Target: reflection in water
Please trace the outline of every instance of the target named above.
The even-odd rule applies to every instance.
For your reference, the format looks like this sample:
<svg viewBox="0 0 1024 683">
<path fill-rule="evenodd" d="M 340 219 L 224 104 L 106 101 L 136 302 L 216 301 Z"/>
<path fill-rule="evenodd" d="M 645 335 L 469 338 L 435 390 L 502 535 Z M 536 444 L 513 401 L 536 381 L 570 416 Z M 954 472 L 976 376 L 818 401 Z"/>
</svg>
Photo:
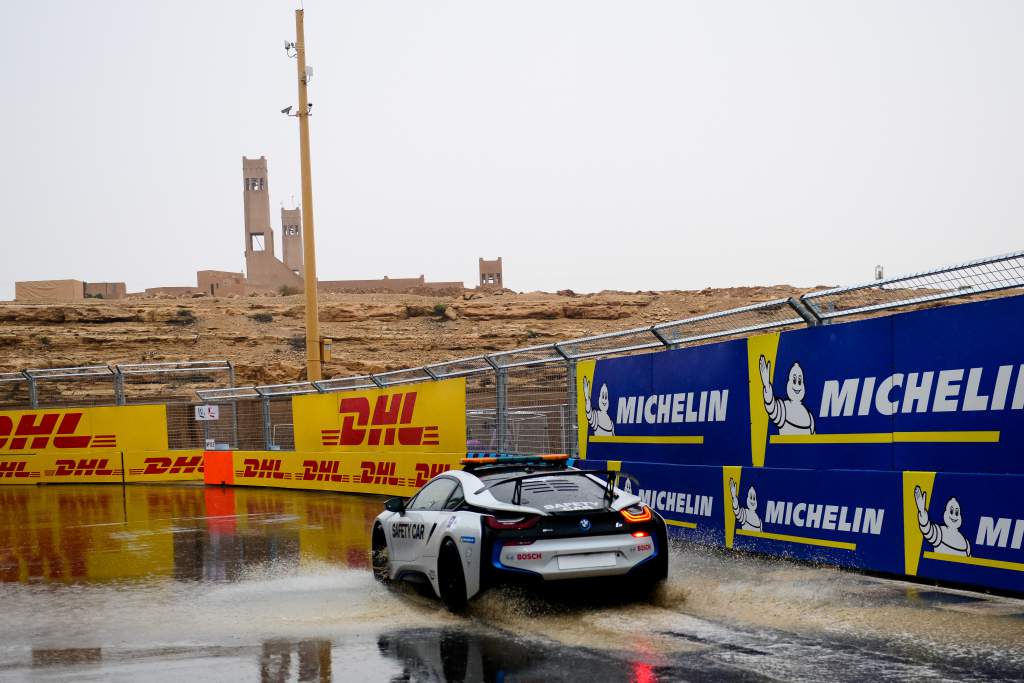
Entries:
<svg viewBox="0 0 1024 683">
<path fill-rule="evenodd" d="M 368 530 L 382 507 L 382 498 L 318 492 L 188 485 L 0 487 L 0 679 L 50 678 L 110 680 L 416 681 L 503 680 L 750 680 L 765 676 L 783 680 L 882 680 L 919 677 L 1024 679 L 1024 602 L 921 587 L 848 573 L 689 547 L 674 549 L 668 588 L 652 603 L 629 604 L 608 595 L 584 593 L 581 600 L 561 588 L 556 595 L 491 589 L 472 604 L 469 618 L 456 618 L 414 591 L 378 586 L 368 570 Z"/>
<path fill-rule="evenodd" d="M 331 679 L 331 642 L 327 640 L 305 640 L 297 642 L 282 640 L 271 640 L 263 643 L 260 661 L 260 683 L 285 683 L 292 680 L 292 667 L 293 655 L 297 662 L 297 680 L 303 682 L 329 683 Z"/>
<path fill-rule="evenodd" d="M 640 681 L 652 683 L 660 679 L 649 664 L 634 664 L 595 652 L 552 647 L 534 642 L 522 642 L 508 635 L 470 632 L 457 628 L 441 629 L 412 629 L 383 634 L 378 639 L 378 649 L 382 655 L 399 661 L 403 670 L 393 681 L 419 681 L 435 683 L 498 682 L 509 680 L 543 681 L 569 679 L 595 683 L 601 681 Z"/>
<path fill-rule="evenodd" d="M 302 562 L 320 562 L 357 568 L 367 567 L 368 529 L 381 508 L 378 498 L 322 494 L 288 495 L 275 490 L 207 488 L 200 486 L 69 486 L 0 488 L 0 582 L 78 583 L 164 576 L 184 581 L 239 581 L 251 568 L 272 562 L 279 571 L 295 570 Z"/>
</svg>

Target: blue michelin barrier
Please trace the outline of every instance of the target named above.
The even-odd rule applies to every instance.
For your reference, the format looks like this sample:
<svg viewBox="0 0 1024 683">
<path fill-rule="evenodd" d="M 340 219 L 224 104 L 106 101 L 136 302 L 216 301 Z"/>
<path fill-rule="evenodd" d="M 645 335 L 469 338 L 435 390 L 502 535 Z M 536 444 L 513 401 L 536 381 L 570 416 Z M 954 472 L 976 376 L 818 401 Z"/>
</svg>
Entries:
<svg viewBox="0 0 1024 683">
<path fill-rule="evenodd" d="M 845 567 L 940 580 L 946 582 L 1024 592 L 1024 516 L 1018 492 L 1024 484 L 1024 476 L 952 473 L 699 466 L 588 460 L 577 462 L 586 469 L 621 469 L 637 479 L 632 491 L 663 516 L 673 536 L 704 544 Z"/>
<path fill-rule="evenodd" d="M 1024 592 L 1024 498 L 1016 494 L 1024 480 L 1024 299 L 1019 296 L 843 324 L 755 336 L 745 340 L 578 364 L 579 451 L 587 467 L 622 468 L 638 478 L 644 498 L 665 516 L 677 536 L 721 546 L 869 570 Z"/>
</svg>

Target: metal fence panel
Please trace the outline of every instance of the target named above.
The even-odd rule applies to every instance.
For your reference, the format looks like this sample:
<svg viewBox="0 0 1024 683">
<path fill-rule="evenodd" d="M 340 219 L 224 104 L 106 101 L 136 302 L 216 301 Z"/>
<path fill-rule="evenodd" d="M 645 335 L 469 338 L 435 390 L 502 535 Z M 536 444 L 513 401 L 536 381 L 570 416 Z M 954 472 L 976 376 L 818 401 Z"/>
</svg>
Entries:
<svg viewBox="0 0 1024 683">
<path fill-rule="evenodd" d="M 906 306 L 1024 287 L 1024 250 L 1012 253 L 858 285 L 805 294 L 800 299 L 822 319 L 831 319 L 874 312 Z"/>
<path fill-rule="evenodd" d="M 552 343 L 490 354 L 484 357 L 496 368 L 505 368 L 522 367 L 563 360 L 563 356 Z"/>
<path fill-rule="evenodd" d="M 767 330 L 807 325 L 807 321 L 789 298 L 769 301 L 656 325 L 650 329 L 668 345 L 677 346 L 746 335 Z"/>
<path fill-rule="evenodd" d="M 144 363 L 138 364 L 122 364 L 115 367 L 115 371 L 120 377 L 122 402 L 129 404 L 157 403 L 178 400 L 182 402 L 193 402 L 197 391 L 216 388 L 231 388 L 234 384 L 234 374 L 232 365 L 227 361 L 184 361 L 179 362 Z"/>
<path fill-rule="evenodd" d="M 574 359 L 581 359 L 601 356 L 622 355 L 655 349 L 664 348 L 665 344 L 660 338 L 653 333 L 650 327 L 644 327 L 587 337 L 556 343 L 555 347 L 567 357 Z"/>
<path fill-rule="evenodd" d="M 62 368 L 33 369 L 24 371 L 34 388 L 37 407 L 82 406 L 116 405 L 115 373 L 112 368 L 104 365 Z"/>
<path fill-rule="evenodd" d="M 441 379 L 464 376 L 493 371 L 491 364 L 487 362 L 487 358 L 482 355 L 424 366 L 424 370 L 436 379 Z"/>
<path fill-rule="evenodd" d="M 505 441 L 501 451 L 524 454 L 565 453 L 568 449 L 569 408 L 566 389 L 570 375 L 565 361 L 558 363 L 518 367 L 509 369 L 507 383 L 507 424 Z"/>
<path fill-rule="evenodd" d="M 295 439 L 293 417 L 292 400 L 290 396 L 271 399 L 267 400 L 267 410 L 270 444 L 271 449 L 295 450 Z"/>
<path fill-rule="evenodd" d="M 29 378 L 24 373 L 0 373 L 0 409 L 11 410 L 27 409 L 32 407 L 32 401 L 29 382 Z"/>
<path fill-rule="evenodd" d="M 206 436 L 204 432 L 204 423 L 195 420 L 195 407 L 199 403 L 170 402 L 166 407 L 168 438 L 168 449 L 204 449 Z"/>
<path fill-rule="evenodd" d="M 466 378 L 466 406 L 467 450 L 472 451 L 487 451 L 492 452 L 498 450 L 497 397 L 496 377 L 493 371 L 489 373 L 477 373 Z"/>
<path fill-rule="evenodd" d="M 405 369 L 373 374 L 370 378 L 379 386 L 386 386 L 424 381 L 432 379 L 429 373 L 422 367 Z"/>
<path fill-rule="evenodd" d="M 356 389 L 375 388 L 377 385 L 372 379 L 370 375 L 336 378 L 315 381 L 313 383 L 321 392 L 332 392 Z"/>
</svg>

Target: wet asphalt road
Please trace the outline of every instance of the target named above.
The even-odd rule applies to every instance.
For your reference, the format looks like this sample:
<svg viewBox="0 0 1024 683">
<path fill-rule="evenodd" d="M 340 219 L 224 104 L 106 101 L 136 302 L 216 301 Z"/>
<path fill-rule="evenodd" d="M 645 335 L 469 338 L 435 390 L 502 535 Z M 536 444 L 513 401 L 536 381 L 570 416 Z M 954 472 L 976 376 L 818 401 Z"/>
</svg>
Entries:
<svg viewBox="0 0 1024 683">
<path fill-rule="evenodd" d="M 373 582 L 366 553 L 370 523 L 381 508 L 381 498 L 298 491 L 167 485 L 8 487 L 0 488 L 0 680 L 489 681 L 862 680 L 1024 680 L 1024 601 L 934 588 L 838 571 L 690 548 L 674 548 L 669 586 L 649 604 L 629 604 L 613 595 L 560 590 L 542 594 L 495 589 L 474 602 L 469 617 L 454 617 L 414 589 L 384 589 Z"/>
</svg>

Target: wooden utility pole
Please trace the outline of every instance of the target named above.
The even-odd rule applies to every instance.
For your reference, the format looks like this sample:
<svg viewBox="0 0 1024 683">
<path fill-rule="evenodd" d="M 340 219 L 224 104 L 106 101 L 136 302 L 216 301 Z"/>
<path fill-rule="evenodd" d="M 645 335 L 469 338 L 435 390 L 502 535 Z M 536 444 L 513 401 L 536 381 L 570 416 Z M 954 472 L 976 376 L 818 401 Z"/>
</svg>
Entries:
<svg viewBox="0 0 1024 683">
<path fill-rule="evenodd" d="M 322 378 L 321 348 L 318 315 L 318 292 L 315 251 L 309 132 L 310 108 L 307 95 L 308 76 L 306 68 L 303 9 L 298 9 L 295 14 L 296 20 L 296 40 L 295 45 L 298 81 L 298 109 L 296 114 L 299 123 L 300 147 L 303 241 L 306 341 L 307 380 L 314 381 Z"/>
</svg>

